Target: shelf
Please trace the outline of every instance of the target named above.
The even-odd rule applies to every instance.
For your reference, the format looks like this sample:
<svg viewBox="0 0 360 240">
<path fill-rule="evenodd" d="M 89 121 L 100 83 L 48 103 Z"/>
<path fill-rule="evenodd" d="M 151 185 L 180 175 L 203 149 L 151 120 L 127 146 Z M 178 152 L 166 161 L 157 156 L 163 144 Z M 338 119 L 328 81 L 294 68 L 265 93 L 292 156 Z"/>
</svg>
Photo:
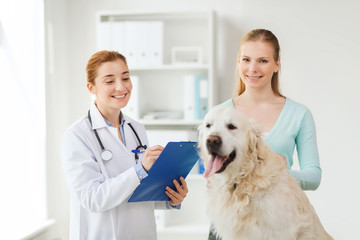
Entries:
<svg viewBox="0 0 360 240">
<path fill-rule="evenodd" d="M 171 12 L 164 10 L 163 11 L 159 10 L 155 11 L 139 10 L 125 11 L 127 10 L 118 11 L 120 10 L 111 10 L 107 11 L 99 11 L 97 18 L 101 18 L 105 21 L 109 21 L 134 20 L 155 20 L 162 19 L 160 20 L 185 18 L 196 19 L 202 19 L 207 17 L 213 13 L 213 11 L 193 10 L 186 10 L 171 11 Z"/>
<path fill-rule="evenodd" d="M 154 119 L 156 120 L 146 120 L 140 119 L 139 122 L 146 126 L 161 126 L 165 125 L 170 126 L 186 126 L 195 127 L 203 122 L 202 121 L 202 120 L 187 121 L 185 120 L 174 120 L 168 119 L 160 120 Z"/>
<path fill-rule="evenodd" d="M 132 71 L 148 71 L 153 70 L 151 71 L 168 70 L 202 70 L 206 71 L 210 68 L 209 67 L 207 64 L 165 64 L 163 65 L 158 65 L 143 67 L 134 67 L 129 70 Z"/>
<path fill-rule="evenodd" d="M 160 145 L 164 146 L 171 141 L 198 140 L 197 128 L 203 120 L 183 120 L 188 119 L 203 118 L 208 109 L 214 106 L 216 95 L 214 53 L 215 55 L 215 13 L 211 11 L 189 11 L 102 11 L 97 14 L 97 39 L 98 49 L 115 49 L 126 56 L 133 85 L 133 90 L 131 98 L 124 111 L 129 116 L 146 126 L 149 145 Z M 198 171 L 198 164 L 187 177 L 190 191 L 180 210 L 158 212 L 157 222 L 158 240 L 190 240 L 207 239 L 210 223 L 206 215 L 205 202 L 206 180 Z M 189 53 L 189 49 L 196 49 Z"/>
<path fill-rule="evenodd" d="M 189 116 L 194 110 L 198 115 L 201 108 L 200 119 L 204 116 L 205 112 L 214 105 L 215 94 L 214 89 L 214 61 L 215 45 L 214 41 L 215 31 L 215 26 L 214 22 L 215 14 L 212 10 L 206 11 L 201 10 L 179 11 L 101 11 L 97 13 L 97 46 L 98 50 L 105 49 L 120 51 L 126 57 L 133 85 L 133 92 L 126 110 L 127 115 L 135 119 L 142 117 L 150 112 L 160 111 L 165 112 L 185 112 Z M 152 129 L 158 128 L 170 130 L 171 128 L 196 131 L 196 126 L 200 124 L 201 120 L 187 121 L 166 116 L 171 119 L 160 118 L 148 119 L 140 119 L 141 123 Z"/>
</svg>

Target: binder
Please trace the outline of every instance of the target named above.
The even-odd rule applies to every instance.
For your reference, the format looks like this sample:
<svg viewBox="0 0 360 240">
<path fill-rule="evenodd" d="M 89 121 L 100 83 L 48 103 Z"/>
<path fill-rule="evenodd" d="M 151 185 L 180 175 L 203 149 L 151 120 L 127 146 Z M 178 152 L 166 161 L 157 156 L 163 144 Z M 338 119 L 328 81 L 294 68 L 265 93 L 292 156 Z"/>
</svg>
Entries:
<svg viewBox="0 0 360 240">
<path fill-rule="evenodd" d="M 184 120 L 191 121 L 195 120 L 195 76 L 193 75 L 186 75 L 184 78 Z"/>
<path fill-rule="evenodd" d="M 149 171 L 147 176 L 134 191 L 128 202 L 153 201 L 167 201 L 171 199 L 165 194 L 165 187 L 168 186 L 173 189 L 176 189 L 173 180 L 175 179 L 179 182 L 180 175 L 185 179 L 199 158 L 197 144 L 196 142 L 169 142 L 164 149 Z"/>
<path fill-rule="evenodd" d="M 144 27 L 145 23 L 142 21 L 125 21 L 124 35 L 125 39 L 125 47 L 127 51 L 127 56 L 126 54 L 127 62 L 129 69 L 131 69 L 141 67 L 144 65 L 144 60 L 146 56 L 145 50 L 146 46 L 144 46 L 146 42 L 146 39 L 144 39 L 146 32 L 144 34 Z"/>
<path fill-rule="evenodd" d="M 113 35 L 113 22 L 109 21 L 107 22 L 99 22 L 97 28 L 97 49 L 98 51 L 103 50 L 112 50 L 113 48 L 113 41 L 112 43 Z"/>
<path fill-rule="evenodd" d="M 97 38 L 97 48 L 100 50 L 115 50 L 126 56 L 128 65 L 130 69 L 135 68 L 139 68 L 163 64 L 163 48 L 164 26 L 164 21 L 134 21 L 130 20 L 122 21 L 110 20 L 102 22 L 98 23 Z"/>
<path fill-rule="evenodd" d="M 195 75 L 186 75 L 184 78 L 184 119 L 189 121 L 198 120 L 202 120 L 208 111 L 208 97 L 209 93 L 208 86 L 208 81 L 207 77 L 203 76 Z"/>
<path fill-rule="evenodd" d="M 112 34 L 111 45 L 110 49 L 113 50 L 117 51 L 125 56 L 129 55 L 128 54 L 127 49 L 125 43 L 125 39 L 126 39 L 124 35 L 125 29 L 125 23 L 123 22 L 113 21 L 112 24 L 112 30 L 111 28 Z"/>
<path fill-rule="evenodd" d="M 149 21 L 148 34 L 147 39 L 148 37 L 148 54 L 147 65 L 150 66 L 158 66 L 163 64 L 163 38 L 164 34 L 163 32 L 164 26 L 164 22 L 162 21 Z"/>
<path fill-rule="evenodd" d="M 130 78 L 131 78 L 133 88 L 132 89 L 130 99 L 128 103 L 123 109 L 125 114 L 136 120 L 139 120 L 140 118 L 139 104 L 140 102 L 140 90 L 139 77 L 137 76 L 132 75 Z"/>
<path fill-rule="evenodd" d="M 204 119 L 204 118 L 208 111 L 208 100 L 209 96 L 208 83 L 208 79 L 204 77 L 199 80 L 199 112 L 200 118 L 198 119 Z"/>
<path fill-rule="evenodd" d="M 194 91 L 195 97 L 195 104 L 194 102 L 195 108 L 195 120 L 199 120 L 201 119 L 200 112 L 201 107 L 200 106 L 200 76 L 196 75 L 195 78 L 195 93 Z"/>
</svg>

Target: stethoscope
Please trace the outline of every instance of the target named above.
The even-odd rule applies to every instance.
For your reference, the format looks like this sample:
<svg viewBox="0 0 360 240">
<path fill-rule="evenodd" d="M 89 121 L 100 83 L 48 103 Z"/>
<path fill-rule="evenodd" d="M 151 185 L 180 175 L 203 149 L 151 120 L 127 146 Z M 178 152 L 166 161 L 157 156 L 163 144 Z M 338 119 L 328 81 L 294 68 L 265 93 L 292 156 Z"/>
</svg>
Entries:
<svg viewBox="0 0 360 240">
<path fill-rule="evenodd" d="M 142 144 L 142 143 L 137 133 L 131 124 L 132 123 L 128 123 L 128 124 L 132 130 L 136 137 L 139 143 L 139 146 L 134 150 L 131 151 L 135 154 L 135 160 L 137 164 L 139 157 L 138 155 L 144 152 L 147 148 L 147 146 Z M 93 129 L 94 132 L 98 142 L 102 150 L 101 155 L 102 160 L 107 161 L 111 160 L 113 156 L 112 152 L 109 150 L 105 149 L 99 136 L 96 129 Z M 88 112 L 88 116 L 91 127 L 92 127 L 92 122 L 90 114 L 90 109 Z"/>
</svg>

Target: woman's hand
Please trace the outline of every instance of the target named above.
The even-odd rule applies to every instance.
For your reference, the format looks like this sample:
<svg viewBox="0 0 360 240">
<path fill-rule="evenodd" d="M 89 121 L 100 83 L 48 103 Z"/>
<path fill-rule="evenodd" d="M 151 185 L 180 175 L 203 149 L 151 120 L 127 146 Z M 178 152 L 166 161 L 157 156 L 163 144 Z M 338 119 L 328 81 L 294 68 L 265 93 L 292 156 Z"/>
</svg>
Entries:
<svg viewBox="0 0 360 240">
<path fill-rule="evenodd" d="M 145 150 L 144 155 L 141 162 L 143 167 L 146 172 L 148 172 L 164 148 L 165 147 L 163 147 L 159 145 L 155 145 L 155 146 L 150 147 Z"/>
<path fill-rule="evenodd" d="M 188 190 L 186 182 L 184 178 L 182 177 L 180 177 L 181 185 L 179 184 L 177 180 L 174 179 L 173 181 L 174 185 L 175 183 L 176 191 L 167 186 L 166 189 L 165 193 L 169 196 L 171 200 L 168 202 L 173 206 L 178 205 L 183 201 L 186 196 L 188 192 Z"/>
</svg>

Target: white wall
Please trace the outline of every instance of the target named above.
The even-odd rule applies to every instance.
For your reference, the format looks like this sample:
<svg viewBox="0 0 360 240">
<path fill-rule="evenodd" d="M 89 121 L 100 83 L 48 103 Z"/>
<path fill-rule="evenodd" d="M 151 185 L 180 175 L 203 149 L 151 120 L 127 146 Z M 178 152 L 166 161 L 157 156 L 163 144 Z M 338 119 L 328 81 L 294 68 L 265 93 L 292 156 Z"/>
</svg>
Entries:
<svg viewBox="0 0 360 240">
<path fill-rule="evenodd" d="M 45 56 L 46 74 L 46 117 L 47 125 L 46 129 L 47 141 L 47 184 L 48 216 L 56 220 L 56 225 L 51 228 L 49 232 L 35 239 L 43 240 L 58 239 L 67 239 L 68 235 L 68 211 L 69 205 L 68 194 L 63 175 L 59 152 L 59 142 L 61 137 L 68 125 L 70 116 L 69 107 L 74 100 L 69 98 L 69 92 L 71 81 L 68 76 L 68 64 L 70 52 L 68 50 L 68 35 L 67 30 L 69 22 L 67 16 L 68 7 L 65 1 L 57 0 L 45 1 L 45 30 L 46 52 Z"/>
<path fill-rule="evenodd" d="M 47 24 L 52 23 L 52 42 L 48 40 L 47 50 L 53 54 L 47 55 L 48 127 L 48 167 L 49 215 L 57 220 L 57 224 L 48 232 L 36 239 L 67 239 L 68 198 L 62 172 L 58 149 L 59 140 L 66 126 L 84 114 L 89 106 L 85 70 L 86 61 L 96 49 L 95 40 L 95 12 L 99 10 L 132 10 L 145 9 L 149 10 L 184 9 L 214 9 L 217 14 L 216 62 L 218 78 L 218 103 L 230 97 L 232 92 L 236 56 L 241 36 L 253 28 L 266 28 L 271 30 L 278 36 L 282 49 L 281 55 L 282 63 L 281 87 L 285 95 L 308 106 L 312 111 L 317 125 L 318 141 L 323 177 L 321 185 L 316 192 L 307 192 L 326 229 L 336 239 L 360 239 L 360 229 L 357 225 L 360 208 L 358 202 L 360 202 L 359 177 L 360 158 L 357 152 L 359 131 L 360 113 L 358 105 L 360 101 L 360 78 L 356 71 L 360 64 L 360 31 L 358 25 L 360 21 L 360 4 L 350 0 L 307 0 L 299 1 L 275 0 L 225 0 L 221 1 L 211 0 L 152 0 L 133 0 L 129 1 L 117 0 L 79 0 L 75 1 L 45 0 Z M 51 34 L 48 27 L 47 34 Z"/>
</svg>

